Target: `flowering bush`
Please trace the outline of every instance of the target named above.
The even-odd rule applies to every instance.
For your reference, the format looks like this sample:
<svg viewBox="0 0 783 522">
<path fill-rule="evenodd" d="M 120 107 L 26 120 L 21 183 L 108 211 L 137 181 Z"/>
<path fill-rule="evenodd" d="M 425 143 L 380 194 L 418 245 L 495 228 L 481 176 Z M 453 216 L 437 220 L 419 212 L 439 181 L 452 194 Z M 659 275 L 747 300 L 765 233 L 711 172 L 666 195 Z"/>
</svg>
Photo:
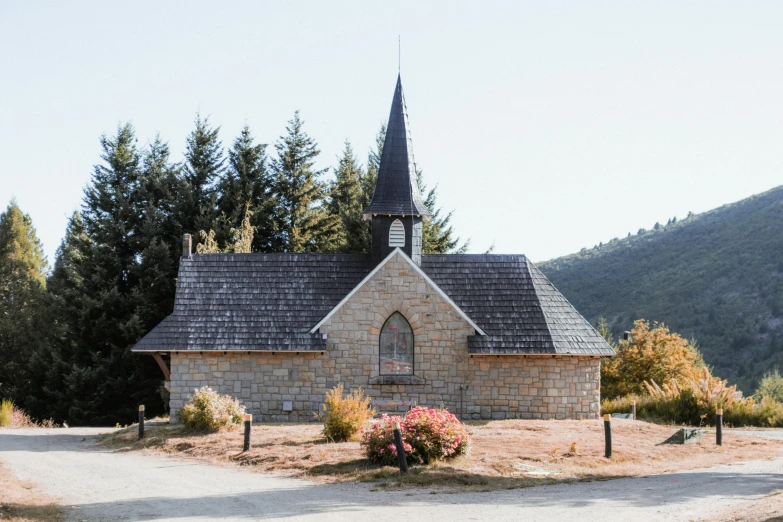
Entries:
<svg viewBox="0 0 783 522">
<path fill-rule="evenodd" d="M 415 407 L 404 417 L 383 415 L 380 421 L 375 423 L 367 430 L 363 432 L 361 444 L 370 460 L 383 465 L 397 465 L 397 451 L 394 443 L 393 426 L 395 422 L 399 422 L 407 459 L 411 463 L 427 464 L 431 461 L 452 458 L 459 455 L 468 453 L 470 442 L 469 436 L 463 424 L 452 414 L 445 410 L 437 410 L 424 407 Z"/>
<path fill-rule="evenodd" d="M 316 413 L 316 417 L 324 421 L 323 433 L 327 440 L 338 441 L 346 441 L 353 437 L 368 420 L 376 413 L 370 404 L 372 400 L 364 394 L 363 390 L 359 388 L 344 396 L 344 386 L 340 384 L 326 393 L 325 402 L 322 406 L 322 413 Z"/>
<path fill-rule="evenodd" d="M 225 428 L 231 428 L 241 425 L 245 408 L 235 399 L 228 395 L 222 395 L 205 386 L 195 391 L 194 395 L 190 400 L 178 413 L 179 420 L 189 427 L 200 430 L 216 431 Z"/>
</svg>

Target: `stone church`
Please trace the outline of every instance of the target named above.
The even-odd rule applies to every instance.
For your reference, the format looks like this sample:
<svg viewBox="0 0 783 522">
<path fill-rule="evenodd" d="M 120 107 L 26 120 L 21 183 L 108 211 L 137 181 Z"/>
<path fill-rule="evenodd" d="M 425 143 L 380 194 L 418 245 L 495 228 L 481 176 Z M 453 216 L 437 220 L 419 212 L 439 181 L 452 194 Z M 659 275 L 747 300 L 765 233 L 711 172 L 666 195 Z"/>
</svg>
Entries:
<svg viewBox="0 0 783 522">
<path fill-rule="evenodd" d="M 431 218 L 418 188 L 402 84 L 397 78 L 374 196 L 364 215 L 371 223 L 371 252 L 359 255 L 305 253 L 193 255 L 190 235 L 185 236 L 179 270 L 174 311 L 133 347 L 133 352 L 155 356 L 168 382 L 172 420 L 195 389 L 205 385 L 239 399 L 258 421 L 312 421 L 327 391 L 342 382 L 347 390 L 363 387 L 379 411 L 406 411 L 411 405 L 442 406 L 466 419 L 563 419 L 598 418 L 600 398 L 600 359 L 615 354 L 609 345 L 524 255 L 430 255 L 422 253 L 422 222 Z M 160 357 L 169 354 L 170 366 Z"/>
</svg>

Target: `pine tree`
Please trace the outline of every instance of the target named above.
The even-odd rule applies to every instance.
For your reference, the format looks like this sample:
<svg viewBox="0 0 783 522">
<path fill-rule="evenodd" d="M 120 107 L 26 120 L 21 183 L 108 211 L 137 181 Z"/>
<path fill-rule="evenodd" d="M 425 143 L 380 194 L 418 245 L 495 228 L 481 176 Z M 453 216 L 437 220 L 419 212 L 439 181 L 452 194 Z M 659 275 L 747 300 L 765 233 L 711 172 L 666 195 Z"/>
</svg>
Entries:
<svg viewBox="0 0 783 522">
<path fill-rule="evenodd" d="M 5 212 L 0 215 L 0 398 L 9 398 L 20 405 L 30 390 L 28 367 L 30 358 L 43 342 L 42 335 L 45 331 L 44 310 L 45 279 L 47 271 L 47 262 L 29 215 L 23 213 L 15 201 L 11 201 Z"/>
<path fill-rule="evenodd" d="M 386 131 L 386 125 L 382 124 L 375 138 L 375 148 L 371 150 L 368 155 L 367 170 L 366 175 L 363 181 L 363 197 L 362 204 L 363 208 L 367 208 L 372 200 L 380 166 L 382 152 Z M 368 235 L 370 233 L 368 228 Z"/>
<path fill-rule="evenodd" d="M 55 329 L 57 346 L 50 358 L 52 362 L 69 368 L 59 388 L 51 387 L 53 414 L 74 423 L 89 424 L 110 424 L 132 420 L 137 404 L 145 404 L 151 415 L 165 411 L 159 390 L 162 375 L 152 359 L 131 354 L 129 348 L 171 311 L 174 290 L 172 274 L 177 270 L 171 235 L 179 229 L 171 210 L 176 207 L 177 169 L 168 163 L 168 148 L 157 139 L 144 154 L 138 150 L 133 126 L 123 125 L 114 137 L 101 137 L 103 163 L 95 166 L 91 183 L 85 192 L 82 214 L 71 219 L 66 237 L 58 252 L 57 262 L 49 284 L 55 314 L 61 322 L 61 328 Z"/>
<path fill-rule="evenodd" d="M 292 120 L 288 121 L 287 132 L 275 145 L 277 156 L 272 162 L 272 192 L 275 205 L 274 219 L 275 233 L 274 247 L 280 246 L 279 250 L 290 252 L 328 252 L 336 250 L 339 231 L 339 219 L 327 210 L 328 185 L 319 179 L 327 170 L 314 170 L 315 159 L 320 153 L 314 140 L 303 131 L 303 123 L 297 110 Z"/>
<path fill-rule="evenodd" d="M 442 211 L 437 202 L 437 185 L 427 192 L 421 170 L 417 170 L 417 176 L 418 184 L 426 206 L 432 214 L 431 220 L 423 222 L 423 238 L 422 253 L 428 254 L 465 253 L 469 246 L 469 242 L 460 243 L 460 238 L 454 235 L 450 222 L 454 211 L 448 212 L 445 216 L 441 215 Z"/>
<path fill-rule="evenodd" d="M 228 152 L 229 165 L 225 176 L 220 183 L 218 205 L 220 223 L 216 231 L 217 242 L 226 247 L 231 241 L 231 229 L 240 229 L 249 207 L 252 226 L 256 228 L 251 251 L 268 252 L 274 248 L 274 230 L 270 214 L 275 207 L 271 199 L 270 188 L 271 182 L 267 166 L 266 144 L 256 144 L 249 128 L 246 124 Z"/>
<path fill-rule="evenodd" d="M 225 169 L 223 151 L 218 135 L 220 129 L 211 127 L 208 119 L 197 115 L 194 129 L 188 137 L 185 158 L 184 179 L 186 187 L 178 214 L 182 219 L 182 227 L 184 231 L 195 235 L 200 230 L 208 230 L 216 228 L 217 220 L 218 187 L 221 183 Z"/>
<path fill-rule="evenodd" d="M 370 246 L 369 222 L 363 218 L 364 202 L 364 188 L 363 183 L 366 176 L 356 158 L 350 143 L 346 140 L 343 153 L 335 172 L 336 180 L 332 188 L 329 204 L 330 213 L 339 217 L 341 225 L 338 250 L 345 253 L 364 253 L 369 252 Z"/>
</svg>

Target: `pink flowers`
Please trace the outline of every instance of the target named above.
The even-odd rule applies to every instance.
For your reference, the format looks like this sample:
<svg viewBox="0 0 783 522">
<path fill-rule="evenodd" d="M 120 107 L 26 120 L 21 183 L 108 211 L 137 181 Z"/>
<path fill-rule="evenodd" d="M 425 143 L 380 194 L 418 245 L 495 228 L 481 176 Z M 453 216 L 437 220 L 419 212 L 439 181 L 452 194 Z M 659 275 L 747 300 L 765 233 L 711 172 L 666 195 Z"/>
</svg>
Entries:
<svg viewBox="0 0 783 522">
<path fill-rule="evenodd" d="M 382 415 L 381 420 L 362 432 L 361 444 L 372 461 L 386 465 L 397 465 L 397 460 L 392 427 L 395 422 L 400 422 L 400 430 L 403 437 L 403 445 L 409 462 L 423 464 L 436 460 L 451 458 L 469 451 L 469 437 L 465 428 L 454 415 L 447 411 L 415 406 L 405 417 Z"/>
</svg>

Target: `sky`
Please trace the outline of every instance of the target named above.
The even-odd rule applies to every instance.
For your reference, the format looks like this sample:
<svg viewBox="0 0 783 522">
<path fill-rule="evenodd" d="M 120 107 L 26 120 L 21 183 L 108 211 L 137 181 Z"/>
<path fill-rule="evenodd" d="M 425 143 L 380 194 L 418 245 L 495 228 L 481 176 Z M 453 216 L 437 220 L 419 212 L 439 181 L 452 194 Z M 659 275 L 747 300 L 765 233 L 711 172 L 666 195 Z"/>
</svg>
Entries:
<svg viewBox="0 0 783 522">
<path fill-rule="evenodd" d="M 246 122 L 260 142 L 274 144 L 297 109 L 322 152 L 317 167 L 333 167 L 347 138 L 364 162 L 378 129 L 388 116 L 398 70 L 398 46 L 416 162 L 429 186 L 438 185 L 440 206 L 453 211 L 454 232 L 470 242 L 470 252 L 521 253 L 541 262 L 693 212 L 700 212 L 783 185 L 783 2 L 490 2 L 197 2 L 33 2 L 0 0 L 0 207 L 14 199 L 31 218 L 52 264 L 69 215 L 79 208 L 94 165 L 100 162 L 99 138 L 129 120 L 135 127 L 142 147 L 158 134 L 171 145 L 174 160 L 181 161 L 186 139 L 198 111 L 219 127 L 223 145 L 229 145 Z"/>
</svg>

